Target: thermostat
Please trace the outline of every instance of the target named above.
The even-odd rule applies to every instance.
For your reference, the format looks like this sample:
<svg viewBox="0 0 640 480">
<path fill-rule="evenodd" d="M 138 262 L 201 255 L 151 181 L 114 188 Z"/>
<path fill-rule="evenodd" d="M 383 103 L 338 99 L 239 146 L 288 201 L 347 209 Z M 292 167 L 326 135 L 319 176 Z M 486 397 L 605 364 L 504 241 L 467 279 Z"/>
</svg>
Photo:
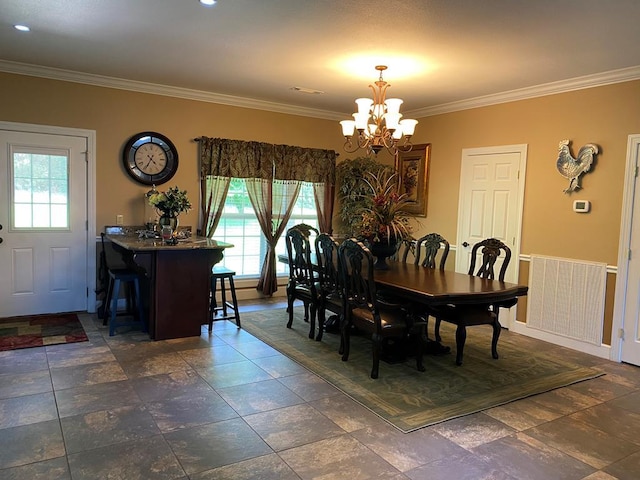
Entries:
<svg viewBox="0 0 640 480">
<path fill-rule="evenodd" d="M 588 213 L 590 210 L 590 201 L 584 200 L 575 200 L 573 204 L 573 209 L 575 212 L 582 213 Z"/>
</svg>

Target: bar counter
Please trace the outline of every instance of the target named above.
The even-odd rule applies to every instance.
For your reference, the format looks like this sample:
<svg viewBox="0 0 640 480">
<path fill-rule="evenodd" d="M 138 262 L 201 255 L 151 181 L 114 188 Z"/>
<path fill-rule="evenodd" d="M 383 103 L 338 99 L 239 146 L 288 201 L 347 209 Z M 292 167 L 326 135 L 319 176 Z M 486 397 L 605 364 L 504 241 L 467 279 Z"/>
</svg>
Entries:
<svg viewBox="0 0 640 480">
<path fill-rule="evenodd" d="M 198 236 L 178 241 L 176 245 L 169 245 L 160 239 L 144 238 L 129 234 L 107 234 L 106 238 L 110 241 L 129 267 L 138 269 L 144 276 L 142 288 L 144 308 L 149 330 L 150 337 L 155 340 L 196 336 L 200 336 L 202 324 L 208 323 L 209 307 L 209 295 L 211 268 L 222 259 L 224 250 L 234 245 Z"/>
</svg>

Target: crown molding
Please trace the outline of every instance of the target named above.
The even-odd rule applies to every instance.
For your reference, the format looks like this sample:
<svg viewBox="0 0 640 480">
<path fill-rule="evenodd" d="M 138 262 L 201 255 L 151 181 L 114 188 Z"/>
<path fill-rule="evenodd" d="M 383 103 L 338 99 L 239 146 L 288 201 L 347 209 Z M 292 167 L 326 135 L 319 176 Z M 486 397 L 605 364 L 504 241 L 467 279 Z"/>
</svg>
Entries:
<svg viewBox="0 0 640 480">
<path fill-rule="evenodd" d="M 0 60 L 0 72 L 12 73 L 97 86 L 219 104 L 329 120 L 341 120 L 345 114 L 325 110 L 308 108 L 242 97 L 214 93 L 203 91 L 91 74 L 43 66 Z M 523 100 L 640 79 L 640 66 L 626 68 L 518 89 L 404 112 L 406 116 L 418 118 Z"/>
<path fill-rule="evenodd" d="M 222 94 L 212 93 L 204 91 L 117 78 L 29 64 L 0 60 L 0 72 L 12 73 L 103 87 L 172 97 L 198 101 L 267 111 L 322 119 L 335 120 L 339 118 L 338 114 L 329 111 L 302 107 Z"/>
<path fill-rule="evenodd" d="M 405 112 L 405 115 L 417 118 L 471 109 L 539 97 L 619 83 L 640 79 L 640 66 L 626 68 L 559 81 L 542 84 L 536 86 L 513 90 L 434 106 Z"/>
</svg>

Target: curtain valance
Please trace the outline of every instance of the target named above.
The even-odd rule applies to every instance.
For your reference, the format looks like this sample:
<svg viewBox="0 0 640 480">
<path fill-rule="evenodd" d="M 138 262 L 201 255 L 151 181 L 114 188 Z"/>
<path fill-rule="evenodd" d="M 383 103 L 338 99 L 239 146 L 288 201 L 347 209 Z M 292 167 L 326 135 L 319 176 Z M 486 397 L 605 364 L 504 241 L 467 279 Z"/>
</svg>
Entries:
<svg viewBox="0 0 640 480">
<path fill-rule="evenodd" d="M 307 148 L 285 145 L 269 144 L 261 142 L 224 139 L 218 138 L 200 137 L 201 177 L 214 176 L 240 178 L 255 178 L 271 180 L 291 180 L 334 185 L 335 181 L 336 152 L 330 150 Z"/>
</svg>

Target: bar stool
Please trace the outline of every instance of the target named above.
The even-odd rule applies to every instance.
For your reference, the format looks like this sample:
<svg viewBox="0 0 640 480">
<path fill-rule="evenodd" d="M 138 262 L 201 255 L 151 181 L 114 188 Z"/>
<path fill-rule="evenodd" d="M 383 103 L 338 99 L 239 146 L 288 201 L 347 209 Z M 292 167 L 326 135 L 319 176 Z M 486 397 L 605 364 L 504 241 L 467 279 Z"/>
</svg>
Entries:
<svg viewBox="0 0 640 480">
<path fill-rule="evenodd" d="M 210 300 L 209 323 L 208 328 L 211 333 L 214 320 L 225 320 L 234 319 L 238 328 L 241 328 L 241 324 L 240 319 L 234 282 L 234 277 L 236 272 L 220 265 L 215 265 L 212 269 L 212 273 L 210 279 Z M 216 294 L 218 281 L 220 282 L 221 304 L 217 305 Z M 228 303 L 226 295 L 226 279 L 228 282 L 232 301 Z M 218 311 L 222 311 L 222 316 L 215 317 Z M 232 315 L 228 310 L 233 310 Z"/>
<path fill-rule="evenodd" d="M 101 259 L 101 266 L 105 268 L 109 277 L 104 302 L 103 317 L 103 326 L 109 322 L 109 335 L 113 336 L 117 327 L 126 326 L 133 326 L 140 325 L 143 332 L 147 332 L 141 295 L 140 284 L 140 273 L 130 268 L 125 267 L 119 268 L 110 268 L 107 263 L 106 256 L 106 251 L 104 241 L 105 233 L 101 233 L 101 242 L 102 246 Z M 117 307 L 118 301 L 120 294 L 120 289 L 125 284 L 127 288 L 126 295 L 126 311 L 118 314 Z M 134 307 L 137 311 L 138 320 L 123 322 L 117 322 L 116 316 L 129 315 L 134 315 Z"/>
</svg>

